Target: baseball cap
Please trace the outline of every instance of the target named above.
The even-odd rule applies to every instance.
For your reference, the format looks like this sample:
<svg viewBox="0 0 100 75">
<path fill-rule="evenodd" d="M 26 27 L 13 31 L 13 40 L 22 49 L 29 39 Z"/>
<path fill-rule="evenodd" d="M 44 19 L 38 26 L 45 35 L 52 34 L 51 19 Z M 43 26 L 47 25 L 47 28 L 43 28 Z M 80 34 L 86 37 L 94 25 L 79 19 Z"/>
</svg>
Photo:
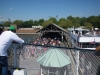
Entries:
<svg viewBox="0 0 100 75">
<path fill-rule="evenodd" d="M 16 33 L 16 29 L 15 26 L 11 25 L 8 29 L 9 30 L 15 33 Z"/>
<path fill-rule="evenodd" d="M 10 30 L 16 30 L 15 26 L 12 26 L 12 25 L 7 29 Z"/>
</svg>

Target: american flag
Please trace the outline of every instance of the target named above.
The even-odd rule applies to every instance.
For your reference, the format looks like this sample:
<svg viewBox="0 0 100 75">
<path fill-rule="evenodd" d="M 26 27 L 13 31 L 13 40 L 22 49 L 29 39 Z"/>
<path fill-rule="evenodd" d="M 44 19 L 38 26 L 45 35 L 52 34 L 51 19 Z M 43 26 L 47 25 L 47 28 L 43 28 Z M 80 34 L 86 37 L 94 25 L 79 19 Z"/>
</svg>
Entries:
<svg viewBox="0 0 100 75">
<path fill-rule="evenodd" d="M 58 15 L 55 17 L 58 18 Z"/>
</svg>

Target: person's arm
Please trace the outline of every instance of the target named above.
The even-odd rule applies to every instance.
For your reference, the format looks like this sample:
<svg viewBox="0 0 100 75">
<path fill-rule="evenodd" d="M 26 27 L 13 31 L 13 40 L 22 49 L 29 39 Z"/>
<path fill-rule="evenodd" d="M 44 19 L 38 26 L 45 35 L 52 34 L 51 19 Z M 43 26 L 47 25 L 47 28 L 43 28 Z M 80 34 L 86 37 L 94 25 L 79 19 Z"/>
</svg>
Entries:
<svg viewBox="0 0 100 75">
<path fill-rule="evenodd" d="M 20 44 L 24 43 L 24 40 L 19 37 L 18 36 L 17 34 L 13 33 L 12 37 L 13 43 L 20 43 Z"/>
</svg>

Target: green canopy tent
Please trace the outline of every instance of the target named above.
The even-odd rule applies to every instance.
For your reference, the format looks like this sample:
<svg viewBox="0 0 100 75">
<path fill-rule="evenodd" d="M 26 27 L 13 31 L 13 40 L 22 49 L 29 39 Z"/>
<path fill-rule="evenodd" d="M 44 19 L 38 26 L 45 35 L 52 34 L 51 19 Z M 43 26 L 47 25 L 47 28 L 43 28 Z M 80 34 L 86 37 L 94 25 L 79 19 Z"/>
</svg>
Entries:
<svg viewBox="0 0 100 75">
<path fill-rule="evenodd" d="M 70 60 L 70 58 L 66 55 L 68 54 L 66 54 L 59 49 L 57 48 L 51 48 L 45 52 L 39 57 L 37 58 L 37 62 L 41 65 L 45 67 L 59 68 L 61 68 L 71 63 Z M 66 75 L 66 74 L 67 73 L 63 74 Z M 49 75 L 49 73 L 47 74 Z M 66 70 L 65 69 L 65 71 L 66 71 Z"/>
</svg>

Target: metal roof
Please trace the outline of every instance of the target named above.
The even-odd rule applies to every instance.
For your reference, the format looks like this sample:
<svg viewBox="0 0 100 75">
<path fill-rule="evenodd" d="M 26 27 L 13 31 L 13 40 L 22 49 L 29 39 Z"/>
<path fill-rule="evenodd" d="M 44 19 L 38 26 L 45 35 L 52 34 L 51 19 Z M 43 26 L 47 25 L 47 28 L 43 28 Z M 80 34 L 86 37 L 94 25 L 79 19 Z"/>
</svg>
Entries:
<svg viewBox="0 0 100 75">
<path fill-rule="evenodd" d="M 43 31 L 48 28 L 50 28 L 50 26 L 55 26 L 55 28 L 57 28 L 62 31 L 66 32 L 66 30 L 65 30 L 61 27 L 55 24 L 50 24 L 45 27 L 36 32 L 37 33 L 41 31 Z"/>
<path fill-rule="evenodd" d="M 63 52 L 59 49 L 57 48 L 51 48 L 45 52 L 44 53 L 44 54 L 37 58 L 37 62 L 44 66 L 49 67 L 62 67 L 67 65 L 71 63 L 69 56 L 68 56 Z"/>
</svg>

